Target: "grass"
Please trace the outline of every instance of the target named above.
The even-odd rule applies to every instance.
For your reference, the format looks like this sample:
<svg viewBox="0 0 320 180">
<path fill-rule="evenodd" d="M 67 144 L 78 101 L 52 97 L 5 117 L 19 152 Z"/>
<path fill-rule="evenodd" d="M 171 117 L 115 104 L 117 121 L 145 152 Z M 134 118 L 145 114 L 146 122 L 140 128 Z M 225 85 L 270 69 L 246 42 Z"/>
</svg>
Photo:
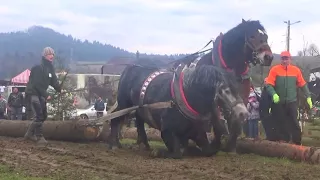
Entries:
<svg viewBox="0 0 320 180">
<path fill-rule="evenodd" d="M 22 173 L 16 171 L 11 168 L 8 167 L 3 165 L 0 165 L 0 180 L 51 180 L 48 178 L 43 178 L 33 177 L 27 176 Z"/>
</svg>

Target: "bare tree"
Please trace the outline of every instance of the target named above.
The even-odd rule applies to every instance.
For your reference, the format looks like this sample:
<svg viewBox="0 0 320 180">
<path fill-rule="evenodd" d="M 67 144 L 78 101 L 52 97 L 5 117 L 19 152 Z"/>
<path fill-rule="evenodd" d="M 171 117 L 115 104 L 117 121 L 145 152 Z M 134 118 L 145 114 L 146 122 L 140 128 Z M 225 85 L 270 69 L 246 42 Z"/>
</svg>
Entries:
<svg viewBox="0 0 320 180">
<path fill-rule="evenodd" d="M 308 48 L 308 52 L 309 56 L 319 56 L 320 54 L 319 55 L 319 50 L 317 46 L 314 44 L 310 44 Z"/>
</svg>

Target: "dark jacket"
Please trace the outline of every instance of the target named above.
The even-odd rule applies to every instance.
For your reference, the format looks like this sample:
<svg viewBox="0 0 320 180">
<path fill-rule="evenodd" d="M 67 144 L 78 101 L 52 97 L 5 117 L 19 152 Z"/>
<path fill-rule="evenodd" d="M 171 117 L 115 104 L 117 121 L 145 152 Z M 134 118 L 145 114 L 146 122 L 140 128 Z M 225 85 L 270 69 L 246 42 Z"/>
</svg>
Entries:
<svg viewBox="0 0 320 180">
<path fill-rule="evenodd" d="M 26 88 L 26 95 L 35 95 L 47 98 L 48 96 L 47 90 L 49 85 L 51 85 L 57 92 L 61 92 L 61 88 L 58 81 L 52 62 L 49 61 L 43 58 L 41 64 L 36 66 L 32 67 L 29 79 L 29 81 Z"/>
<path fill-rule="evenodd" d="M 23 106 L 24 100 L 23 96 L 19 91 L 16 95 L 16 93 L 12 93 L 9 95 L 8 102 L 9 107 L 21 108 Z"/>
<path fill-rule="evenodd" d="M 263 118 L 268 117 L 270 114 L 269 110 L 272 106 L 273 102 L 272 103 L 272 98 L 267 89 L 267 87 L 264 87 L 261 94 L 260 105 L 259 107 L 260 111 L 260 117 Z"/>
<path fill-rule="evenodd" d="M 104 111 L 105 107 L 104 103 L 101 99 L 101 101 L 97 100 L 95 103 L 94 107 L 96 111 Z"/>
</svg>

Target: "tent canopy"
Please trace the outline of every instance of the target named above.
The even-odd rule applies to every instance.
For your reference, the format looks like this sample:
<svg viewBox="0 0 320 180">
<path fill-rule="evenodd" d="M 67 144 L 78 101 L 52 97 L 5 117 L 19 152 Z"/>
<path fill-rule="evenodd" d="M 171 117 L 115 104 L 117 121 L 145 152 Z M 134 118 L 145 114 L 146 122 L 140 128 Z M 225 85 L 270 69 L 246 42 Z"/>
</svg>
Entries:
<svg viewBox="0 0 320 180">
<path fill-rule="evenodd" d="M 29 80 L 29 78 L 31 71 L 28 69 L 26 69 L 26 70 L 16 76 L 11 79 L 12 84 L 13 83 L 26 84 L 27 84 Z"/>
</svg>

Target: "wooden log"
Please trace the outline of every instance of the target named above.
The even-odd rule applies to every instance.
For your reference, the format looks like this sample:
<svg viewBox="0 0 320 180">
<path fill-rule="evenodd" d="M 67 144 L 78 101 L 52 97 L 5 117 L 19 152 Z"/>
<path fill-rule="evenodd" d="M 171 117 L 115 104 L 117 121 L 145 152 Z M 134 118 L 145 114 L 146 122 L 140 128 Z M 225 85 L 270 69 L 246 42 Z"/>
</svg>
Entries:
<svg viewBox="0 0 320 180">
<path fill-rule="evenodd" d="M 302 146 L 286 143 L 279 142 L 275 142 L 264 140 L 257 140 L 245 138 L 240 138 L 242 139 L 238 139 L 237 146 L 237 152 L 240 153 L 252 153 L 264 156 L 271 157 L 283 157 L 294 160 L 310 162 L 311 163 L 320 164 L 320 148 L 304 146 Z"/>
<path fill-rule="evenodd" d="M 89 120 L 76 120 L 72 121 L 45 121 L 43 125 L 43 133 L 45 138 L 53 140 L 72 141 L 90 141 L 94 140 L 98 137 L 99 133 L 99 126 L 101 125 L 96 125 L 92 124 Z M 29 125 L 30 125 L 31 121 L 9 120 L 0 120 L 0 136 L 17 137 L 23 137 L 26 132 Z"/>
<path fill-rule="evenodd" d="M 161 136 L 161 134 L 159 130 L 152 128 L 146 128 L 146 135 L 147 133 L 148 140 L 153 141 L 162 141 Z M 124 127 L 126 128 L 122 128 L 122 137 L 124 138 L 133 139 L 137 139 L 137 132 L 136 128 L 130 128 Z"/>
<path fill-rule="evenodd" d="M 278 158 L 284 157 L 293 160 L 303 161 L 316 164 L 320 164 L 320 148 L 315 147 L 301 146 L 296 145 L 287 143 L 267 141 L 268 140 L 256 140 L 248 138 L 239 138 L 237 142 L 237 152 L 241 154 L 242 153 L 252 153 L 263 156 L 272 157 L 280 157 Z M 122 128 L 122 138 L 137 139 L 137 135 L 136 128 Z M 146 131 L 149 140 L 158 141 L 162 141 L 160 133 L 158 130 L 151 128 L 147 128 Z M 207 132 L 208 139 L 213 139 L 213 135 Z"/>
</svg>

